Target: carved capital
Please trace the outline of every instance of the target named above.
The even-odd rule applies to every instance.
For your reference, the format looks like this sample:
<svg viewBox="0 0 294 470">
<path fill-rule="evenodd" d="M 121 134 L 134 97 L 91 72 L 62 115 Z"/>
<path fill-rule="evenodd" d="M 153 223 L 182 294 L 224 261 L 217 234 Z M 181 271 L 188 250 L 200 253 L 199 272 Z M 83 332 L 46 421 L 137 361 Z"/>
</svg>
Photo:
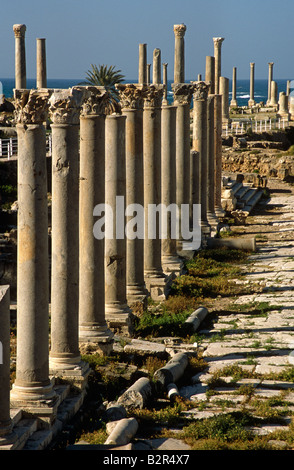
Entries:
<svg viewBox="0 0 294 470">
<path fill-rule="evenodd" d="M 190 104 L 193 92 L 193 86 L 192 84 L 180 83 L 175 83 L 177 84 L 172 84 L 172 88 L 174 95 L 174 101 L 179 104 Z"/>
<path fill-rule="evenodd" d="M 206 82 L 201 81 L 197 82 L 193 82 L 193 100 L 198 101 L 203 101 L 207 100 L 209 90 L 210 86 L 210 82 Z"/>
<path fill-rule="evenodd" d="M 164 90 L 164 86 L 159 84 L 154 84 L 146 86 L 146 90 L 144 93 L 144 106 L 145 108 L 152 107 L 160 107 L 162 103 L 162 99 Z"/>
<path fill-rule="evenodd" d="M 24 24 L 15 24 L 14 26 L 13 24 L 13 29 L 15 37 L 16 38 L 24 37 L 25 35 L 26 29 L 26 25 Z"/>
<path fill-rule="evenodd" d="M 81 112 L 81 116 L 95 116 L 105 114 L 107 114 L 110 98 L 110 94 L 104 87 L 98 86 L 85 86 L 84 89 L 85 93 L 84 94 L 84 100 L 82 106 Z"/>
<path fill-rule="evenodd" d="M 225 38 L 219 37 L 215 37 L 213 38 L 214 44 L 214 45 L 216 48 L 220 48 Z"/>
<path fill-rule="evenodd" d="M 14 111 L 16 123 L 28 125 L 29 124 L 41 124 L 46 121 L 48 114 L 49 103 L 49 99 L 51 94 L 51 90 L 46 89 L 36 90 L 23 90 L 15 89 L 14 91 L 15 107 L 15 111 Z"/>
<path fill-rule="evenodd" d="M 85 87 L 77 87 L 79 86 L 66 89 L 54 90 L 51 97 L 49 101 L 50 106 L 49 108 L 50 116 L 54 124 L 78 124 L 81 110 L 86 93 Z"/>
<path fill-rule="evenodd" d="M 174 25 L 174 31 L 175 37 L 184 38 L 184 37 L 186 30 L 186 25 L 182 24 L 177 24 L 179 25 Z"/>
<path fill-rule="evenodd" d="M 130 84 L 117 84 L 116 87 L 119 92 L 120 102 L 123 109 L 139 109 L 143 107 L 145 94 L 148 88 L 144 85 Z"/>
</svg>

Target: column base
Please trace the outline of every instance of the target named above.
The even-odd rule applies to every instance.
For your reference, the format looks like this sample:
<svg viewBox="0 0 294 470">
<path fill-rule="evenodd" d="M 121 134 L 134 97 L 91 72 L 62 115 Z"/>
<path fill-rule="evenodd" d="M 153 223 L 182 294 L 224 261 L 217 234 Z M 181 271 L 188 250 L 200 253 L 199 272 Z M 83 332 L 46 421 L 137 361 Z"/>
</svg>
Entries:
<svg viewBox="0 0 294 470">
<path fill-rule="evenodd" d="M 183 266 L 183 262 L 179 256 L 171 255 L 172 256 L 164 255 L 162 257 L 162 264 L 163 272 L 167 275 L 173 274 L 175 276 L 173 277 L 178 276 L 182 274 Z"/>
<path fill-rule="evenodd" d="M 141 286 L 137 285 L 127 285 L 127 302 L 131 309 L 133 305 L 139 306 L 137 305 L 142 305 L 143 309 L 147 306 L 147 302 L 148 292 L 145 286 L 146 285 Z"/>
<path fill-rule="evenodd" d="M 122 311 L 113 309 L 106 314 L 106 320 L 108 324 L 109 328 L 111 328 L 115 333 L 122 334 L 128 336 L 132 336 L 134 328 L 133 323 L 133 316 L 132 311 L 128 308 L 124 308 Z"/>
<path fill-rule="evenodd" d="M 17 434 L 13 431 L 13 426 L 11 418 L 6 424 L 6 422 L 1 423 L 0 428 L 0 450 L 6 450 L 4 449 L 8 447 L 6 446 L 10 446 L 14 443 L 15 443 L 18 438 Z"/>
<path fill-rule="evenodd" d="M 147 275 L 145 277 L 145 281 L 146 287 L 148 290 L 150 294 L 151 299 L 156 301 L 160 301 L 165 300 L 168 296 L 168 295 L 174 275 L 171 272 L 171 274 L 158 277 Z"/>
<path fill-rule="evenodd" d="M 80 391 L 85 391 L 86 385 L 87 385 L 88 377 L 91 372 L 91 370 L 88 363 L 80 360 L 78 363 L 75 357 L 73 360 L 73 367 L 70 367 L 70 363 L 68 362 L 65 363 L 63 358 L 49 358 L 49 373 L 53 376 L 57 383 L 58 383 L 60 379 L 63 383 L 68 383 L 71 387 L 79 390 Z"/>
<path fill-rule="evenodd" d="M 226 214 L 224 210 L 220 207 L 216 206 L 215 208 L 215 212 L 216 216 L 220 219 L 224 218 Z"/>
<path fill-rule="evenodd" d="M 100 326 L 94 325 L 92 326 L 80 325 L 79 332 L 79 347 L 81 354 L 86 354 L 90 353 L 95 352 L 102 355 L 108 355 L 113 351 L 114 336 L 113 332 L 106 326 Z"/>
<path fill-rule="evenodd" d="M 53 388 L 53 382 L 51 381 L 47 386 L 22 386 L 14 384 L 10 395 L 10 404 L 11 408 L 21 409 L 36 416 L 41 420 L 50 425 L 55 422 L 58 404 L 58 398 Z"/>
<path fill-rule="evenodd" d="M 234 108 L 238 107 L 238 104 L 236 100 L 231 100 L 230 104 L 230 108 Z"/>
<path fill-rule="evenodd" d="M 249 100 L 248 103 L 248 107 L 251 107 L 255 105 L 255 103 L 256 105 L 255 100 Z"/>
</svg>

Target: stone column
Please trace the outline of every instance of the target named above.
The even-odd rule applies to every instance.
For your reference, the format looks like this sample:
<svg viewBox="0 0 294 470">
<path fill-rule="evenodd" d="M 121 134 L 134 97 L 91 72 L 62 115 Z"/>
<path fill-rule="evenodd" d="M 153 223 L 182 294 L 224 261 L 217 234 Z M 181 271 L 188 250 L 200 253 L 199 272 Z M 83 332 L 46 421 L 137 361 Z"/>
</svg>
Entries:
<svg viewBox="0 0 294 470">
<path fill-rule="evenodd" d="M 225 212 L 222 208 L 221 198 L 222 186 L 222 95 L 214 95 L 214 114 L 215 140 L 215 212 L 218 218 L 220 219 L 225 216 Z"/>
<path fill-rule="evenodd" d="M 16 378 L 11 395 L 11 403 L 13 407 L 23 407 L 54 421 L 56 415 L 55 400 L 56 396 L 49 375 L 49 311 L 48 218 L 46 153 L 46 133 L 43 124 L 47 119 L 48 103 L 50 90 L 15 90 L 15 98 L 18 144 L 18 207 L 17 274 L 17 347 Z"/>
<path fill-rule="evenodd" d="M 206 189 L 207 193 L 207 218 L 208 222 L 213 230 L 215 231 L 219 222 L 216 216 L 215 211 L 215 121 L 214 114 L 215 112 L 214 95 L 209 94 L 207 100 L 207 153 L 208 151 L 207 185 Z"/>
<path fill-rule="evenodd" d="M 46 40 L 43 38 L 37 38 L 36 43 L 36 62 L 37 66 L 36 81 L 36 87 L 39 88 L 46 88 L 47 86 L 47 81 L 46 60 Z"/>
<path fill-rule="evenodd" d="M 271 102 L 271 83 L 273 79 L 273 67 L 274 63 L 273 62 L 269 62 L 271 63 L 268 63 L 269 67 L 268 78 L 268 96 L 267 105 L 269 106 Z"/>
<path fill-rule="evenodd" d="M 146 78 L 147 70 L 147 44 L 139 44 L 139 64 L 138 83 L 141 84 L 145 84 L 147 81 L 147 76 Z"/>
<path fill-rule="evenodd" d="M 224 38 L 220 37 L 215 37 L 214 39 L 213 37 L 214 47 L 215 67 L 215 94 L 219 94 L 219 79 L 221 76 L 221 49 Z"/>
<path fill-rule="evenodd" d="M 12 429 L 13 427 L 10 415 L 10 295 L 9 286 L 0 286 L 0 447 L 6 445 L 11 444 L 16 440 L 17 436 Z"/>
<path fill-rule="evenodd" d="M 81 376 L 84 372 L 85 365 L 81 360 L 79 348 L 78 317 L 79 313 L 79 121 L 84 92 L 80 86 L 65 90 L 55 90 L 50 99 L 50 111 L 52 135 L 52 244 L 51 267 L 51 340 L 50 367 L 52 374 L 63 377 L 72 376 Z"/>
<path fill-rule="evenodd" d="M 147 74 L 146 83 L 149 84 L 150 84 L 151 80 L 150 76 L 151 76 L 150 70 L 151 68 L 151 64 L 147 64 L 146 67 L 146 71 L 147 69 L 146 74 Z"/>
<path fill-rule="evenodd" d="M 219 93 L 216 93 L 222 95 L 222 122 L 224 123 L 228 123 L 230 122 L 229 109 L 229 79 L 225 77 L 220 77 L 219 80 Z"/>
<path fill-rule="evenodd" d="M 166 277 L 163 272 L 161 260 L 161 238 L 159 222 L 159 217 L 149 217 L 150 210 L 161 203 L 161 104 L 163 93 L 163 85 L 150 85 L 144 99 L 143 126 L 143 150 L 144 172 L 144 199 L 145 221 L 144 258 L 144 274 L 146 286 L 152 298 L 157 300 L 165 298 L 166 281 Z"/>
<path fill-rule="evenodd" d="M 167 68 L 168 64 L 167 63 L 163 63 L 163 81 L 164 89 L 163 96 L 162 105 L 166 105 L 168 104 L 167 95 L 168 87 L 167 72 Z"/>
<path fill-rule="evenodd" d="M 174 84 L 181 83 L 185 83 L 185 52 L 184 37 L 186 30 L 186 26 L 183 24 L 177 24 L 179 25 L 174 25 L 175 43 L 174 66 Z"/>
<path fill-rule="evenodd" d="M 174 103 L 177 109 L 176 126 L 176 202 L 178 206 L 179 214 L 179 224 L 181 230 L 183 221 L 181 204 L 189 205 L 190 201 L 190 121 L 190 107 L 193 90 L 193 85 L 181 83 L 182 84 L 173 84 L 174 99 Z M 183 239 L 180 229 L 180 238 L 178 242 L 178 250 L 181 251 Z"/>
<path fill-rule="evenodd" d="M 248 102 L 248 106 L 251 107 L 255 105 L 254 94 L 254 75 L 255 63 L 250 63 L 250 98 Z"/>
<path fill-rule="evenodd" d="M 277 98 L 278 96 L 278 91 L 277 82 L 273 81 L 271 83 L 271 97 L 270 106 L 276 107 L 278 104 Z"/>
<path fill-rule="evenodd" d="M 279 97 L 279 105 L 278 116 L 285 119 L 289 119 L 288 99 L 288 97 L 285 92 L 280 92 Z"/>
<path fill-rule="evenodd" d="M 161 50 L 157 48 L 153 50 L 153 84 L 160 84 L 161 82 Z"/>
<path fill-rule="evenodd" d="M 206 56 L 206 63 L 205 80 L 208 84 L 210 81 L 210 88 L 209 90 L 210 94 L 214 94 L 215 92 L 215 58 L 210 56 Z"/>
<path fill-rule="evenodd" d="M 207 180 L 208 164 L 207 159 L 208 155 L 207 144 L 207 100 L 209 87 L 209 83 L 201 82 L 194 83 L 193 102 L 193 150 L 197 150 L 199 152 L 200 164 L 200 193 L 201 215 L 201 230 L 203 239 L 210 235 L 210 226 L 207 219 Z"/>
<path fill-rule="evenodd" d="M 176 106 L 166 106 L 162 108 L 162 119 L 161 160 L 162 171 L 161 176 L 161 203 L 169 210 L 163 213 L 162 222 L 166 224 L 166 232 L 161 241 L 162 245 L 161 256 L 163 269 L 165 273 L 169 274 L 173 272 L 179 273 L 183 264 L 177 254 L 177 234 L 175 233 L 177 226 L 177 219 L 176 190 L 176 120 L 177 110 Z"/>
<path fill-rule="evenodd" d="M 119 91 L 123 114 L 126 118 L 126 132 L 125 136 L 126 150 L 126 206 L 132 210 L 126 216 L 126 222 L 128 227 L 130 224 L 130 234 L 127 233 L 126 250 L 127 255 L 126 262 L 126 275 L 127 299 L 130 306 L 137 302 L 141 302 L 145 303 L 147 293 L 144 278 L 144 237 L 139 235 L 144 231 L 144 217 L 140 220 L 141 226 L 137 228 L 137 233 L 133 233 L 133 225 L 132 221 L 138 220 L 140 214 L 134 215 L 136 210 L 134 205 L 139 205 L 143 211 L 144 205 L 144 188 L 143 165 L 143 108 L 145 87 L 133 84 L 121 84 L 116 86 Z"/>
<path fill-rule="evenodd" d="M 26 62 L 25 43 L 25 39 L 26 25 L 22 24 L 14 24 L 13 28 L 15 36 L 15 89 L 26 89 Z"/>
<path fill-rule="evenodd" d="M 126 334 L 130 333 L 131 323 L 131 311 L 127 303 L 126 278 L 126 248 L 125 225 L 126 178 L 125 157 L 125 135 L 126 117 L 119 114 L 106 115 L 105 128 L 105 137 L 106 141 L 105 150 L 105 192 L 106 214 L 106 227 L 107 235 L 105 241 L 105 301 L 106 305 L 105 310 L 107 322 L 112 329 L 120 331 L 126 330 Z"/>
<path fill-rule="evenodd" d="M 233 108 L 238 107 L 238 105 L 236 97 L 236 91 L 237 73 L 237 68 L 233 66 L 232 86 L 232 98 L 230 103 L 230 107 Z"/>
<path fill-rule="evenodd" d="M 112 351 L 113 343 L 113 333 L 108 328 L 105 317 L 105 277 L 104 254 L 104 238 L 93 232 L 95 209 L 100 204 L 105 204 L 105 114 L 109 95 L 103 87 L 89 87 L 85 88 L 89 95 L 83 105 L 80 120 L 80 190 L 79 213 L 79 252 L 80 256 L 79 267 L 79 339 L 80 347 L 89 346 L 99 353 L 108 355 Z"/>
<path fill-rule="evenodd" d="M 190 153 L 190 226 L 193 230 L 193 205 L 200 205 L 200 163 L 199 152 L 195 150 L 191 150 Z"/>
</svg>

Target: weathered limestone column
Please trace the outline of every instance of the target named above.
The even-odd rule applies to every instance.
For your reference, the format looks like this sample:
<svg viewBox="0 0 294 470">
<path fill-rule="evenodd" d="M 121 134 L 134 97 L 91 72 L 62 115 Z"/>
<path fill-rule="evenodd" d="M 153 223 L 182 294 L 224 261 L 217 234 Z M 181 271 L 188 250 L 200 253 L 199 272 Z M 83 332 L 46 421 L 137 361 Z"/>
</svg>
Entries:
<svg viewBox="0 0 294 470">
<path fill-rule="evenodd" d="M 215 212 L 218 218 L 220 219 L 225 216 L 225 212 L 222 208 L 221 200 L 222 186 L 222 95 L 214 95 L 214 114 L 215 140 Z"/>
<path fill-rule="evenodd" d="M 192 149 L 190 152 L 190 214 L 189 212 L 190 218 L 190 227 L 192 231 L 195 224 L 194 218 L 193 220 L 194 215 L 193 210 L 193 205 L 200 205 L 200 160 L 198 151 Z M 197 222 L 199 223 L 199 219 Z"/>
<path fill-rule="evenodd" d="M 166 276 L 163 272 L 161 260 L 161 237 L 159 221 L 159 217 L 148 217 L 149 210 L 161 203 L 161 104 L 163 93 L 163 85 L 150 85 L 144 99 L 143 126 L 143 150 L 144 172 L 144 199 L 145 221 L 144 258 L 144 275 L 146 287 L 153 299 L 160 299 L 165 298 L 166 290 Z"/>
<path fill-rule="evenodd" d="M 208 156 L 207 141 L 207 101 L 209 86 L 209 84 L 202 82 L 194 82 L 193 103 L 193 150 L 197 150 L 199 152 L 200 162 L 200 193 L 201 215 L 201 228 L 203 240 L 210 235 L 211 228 L 207 219 L 207 180 L 208 164 L 207 160 Z"/>
<path fill-rule="evenodd" d="M 288 97 L 285 92 L 280 92 L 279 97 L 279 105 L 278 116 L 285 119 L 289 119 L 288 99 Z"/>
<path fill-rule="evenodd" d="M 254 94 L 254 75 L 255 63 L 250 63 L 250 98 L 248 102 L 248 106 L 251 107 L 255 105 Z"/>
<path fill-rule="evenodd" d="M 230 120 L 229 111 L 229 79 L 225 77 L 220 77 L 219 80 L 219 93 L 216 93 L 222 95 L 222 122 L 227 124 Z"/>
<path fill-rule="evenodd" d="M 238 105 L 236 97 L 236 91 L 237 73 L 237 68 L 235 67 L 233 67 L 232 84 L 232 98 L 230 103 L 230 107 L 233 108 L 238 107 Z"/>
<path fill-rule="evenodd" d="M 213 230 L 215 231 L 219 222 L 216 216 L 215 211 L 215 124 L 214 111 L 215 113 L 214 95 L 209 94 L 207 100 L 207 150 L 208 154 L 207 183 L 206 192 L 207 190 L 207 218 L 208 222 Z"/>
<path fill-rule="evenodd" d="M 46 60 L 46 39 L 42 38 L 37 38 L 36 41 L 36 66 L 37 64 L 36 71 L 36 85 L 37 89 L 40 88 L 46 88 L 47 86 L 47 81 Z"/>
<path fill-rule="evenodd" d="M 190 107 L 193 90 L 193 85 L 181 83 L 182 84 L 173 84 L 172 86 L 174 94 L 174 103 L 177 109 L 176 124 L 176 202 L 178 206 L 179 214 L 179 224 L 181 230 L 183 221 L 181 204 L 189 205 L 190 201 Z M 183 239 L 180 229 L 180 238 L 178 242 L 178 250 L 181 251 Z"/>
<path fill-rule="evenodd" d="M 273 79 L 273 67 L 274 63 L 273 62 L 269 62 L 271 63 L 268 63 L 269 67 L 268 78 L 268 96 L 267 105 L 269 106 L 271 102 L 271 83 Z"/>
<path fill-rule="evenodd" d="M 81 360 L 79 345 L 78 319 L 79 311 L 79 124 L 80 112 L 84 96 L 84 91 L 81 86 L 65 90 L 55 90 L 50 99 L 50 116 L 52 120 L 52 240 L 51 271 L 51 337 L 50 370 L 55 376 L 81 376 L 87 367 Z"/>
<path fill-rule="evenodd" d="M 46 133 L 43 124 L 47 119 L 48 103 L 50 90 L 15 90 L 14 94 L 15 98 L 18 145 L 18 203 L 17 278 L 17 347 L 16 378 L 11 395 L 11 403 L 13 407 L 22 407 L 43 415 L 54 420 L 56 415 L 55 400 L 56 396 L 49 375 L 49 295 L 48 252 L 48 213 L 47 190 L 46 147 Z"/>
<path fill-rule="evenodd" d="M 215 94 L 219 94 L 219 79 L 221 76 L 221 50 L 222 44 L 225 38 L 219 37 L 215 37 L 214 39 L 213 37 L 214 47 L 215 67 Z"/>
<path fill-rule="evenodd" d="M 164 63 L 162 64 L 163 68 L 163 81 L 164 89 L 163 96 L 162 105 L 166 105 L 168 104 L 167 95 L 168 88 L 167 73 L 167 68 L 168 64 L 166 63 Z"/>
<path fill-rule="evenodd" d="M 179 273 L 183 264 L 177 254 L 177 235 L 175 232 L 177 225 L 176 184 L 176 120 L 177 110 L 176 106 L 164 106 L 162 109 L 162 119 L 161 158 L 161 165 L 162 169 L 161 176 L 161 202 L 165 208 L 170 208 L 167 212 L 162 214 L 165 219 L 161 221 L 166 223 L 166 234 L 161 239 L 162 247 L 161 254 L 163 271 L 168 274 L 172 272 Z"/>
<path fill-rule="evenodd" d="M 14 24 L 13 28 L 15 36 L 15 89 L 26 89 L 26 62 L 25 43 L 25 39 L 26 25 L 22 24 Z"/>
<path fill-rule="evenodd" d="M 17 437 L 12 428 L 13 428 L 12 421 L 10 415 L 10 296 L 9 285 L 5 286 L 0 286 L 0 448 L 9 444 L 11 444 L 15 441 Z"/>
<path fill-rule="evenodd" d="M 125 225 L 126 174 L 125 161 L 125 135 L 126 117 L 120 114 L 112 114 L 106 116 L 105 127 L 105 193 L 106 213 L 106 227 L 107 235 L 105 241 L 105 309 L 106 319 L 110 328 L 121 331 L 126 329 L 126 333 L 130 333 L 131 323 L 131 311 L 127 303 L 126 278 L 126 248 Z"/>
<path fill-rule="evenodd" d="M 150 71 L 151 67 L 151 64 L 147 64 L 146 67 L 147 72 L 145 73 L 147 74 L 146 81 L 147 84 L 150 84 L 151 80 L 151 75 Z"/>
<path fill-rule="evenodd" d="M 145 84 L 147 81 L 147 76 L 146 78 L 147 70 L 147 44 L 143 43 L 139 44 L 139 64 L 138 83 L 141 84 Z"/>
<path fill-rule="evenodd" d="M 109 95 L 103 87 L 93 87 L 87 86 L 86 90 L 89 95 L 83 104 L 80 120 L 80 189 L 79 212 L 79 252 L 80 256 L 79 267 L 79 340 L 80 348 L 88 346 L 99 353 L 108 355 L 113 350 L 113 332 L 108 328 L 105 317 L 105 277 L 104 254 L 104 238 L 93 232 L 94 222 L 93 212 L 98 205 L 105 203 L 105 115 Z"/>
<path fill-rule="evenodd" d="M 271 84 L 271 95 L 270 106 L 276 107 L 278 104 L 278 90 L 277 83 L 276 81 L 272 81 Z"/>
<path fill-rule="evenodd" d="M 208 84 L 210 81 L 210 85 L 209 92 L 210 94 L 214 94 L 215 92 L 215 58 L 212 56 L 206 56 L 206 65 L 205 76 L 205 80 Z"/>
<path fill-rule="evenodd" d="M 157 48 L 153 50 L 153 81 L 152 79 L 153 84 L 160 84 L 161 82 L 161 50 Z"/>
<path fill-rule="evenodd" d="M 143 210 L 144 204 L 144 188 L 143 165 L 143 110 L 145 87 L 140 85 L 130 84 L 117 84 L 120 95 L 120 101 L 122 108 L 122 112 L 126 119 L 126 132 L 125 136 L 126 150 L 126 206 L 132 210 L 126 216 L 127 227 L 131 224 L 136 210 L 134 204 L 139 205 Z M 131 225 L 130 234 L 127 234 L 126 256 L 126 277 L 127 299 L 130 306 L 137 302 L 145 302 L 147 293 L 144 278 L 144 237 L 140 236 L 144 230 L 144 220 L 141 220 L 142 227 L 137 227 L 137 233 L 133 233 L 133 225 Z M 136 218 L 140 215 L 136 214 Z"/>
<path fill-rule="evenodd" d="M 174 84 L 181 83 L 185 83 L 185 52 L 184 37 L 186 30 L 186 26 L 183 24 L 174 25 L 175 42 L 174 65 Z"/>
</svg>

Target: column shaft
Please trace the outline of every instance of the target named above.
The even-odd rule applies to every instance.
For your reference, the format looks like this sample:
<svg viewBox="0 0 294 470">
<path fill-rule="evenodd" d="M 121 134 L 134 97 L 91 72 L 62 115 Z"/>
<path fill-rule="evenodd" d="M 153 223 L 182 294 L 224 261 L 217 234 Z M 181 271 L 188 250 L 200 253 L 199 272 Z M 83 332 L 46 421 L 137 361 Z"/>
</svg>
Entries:
<svg viewBox="0 0 294 470">
<path fill-rule="evenodd" d="M 139 84 L 143 84 L 147 83 L 147 76 L 146 78 L 147 70 L 147 46 L 144 42 L 144 44 L 139 44 L 139 63 L 138 82 Z"/>
<path fill-rule="evenodd" d="M 215 95 L 214 103 L 215 107 L 214 111 L 215 127 L 215 212 L 218 218 L 224 217 L 225 213 L 222 208 L 221 200 L 222 184 L 222 99 L 221 95 Z"/>
<path fill-rule="evenodd" d="M 210 86 L 209 90 L 210 94 L 214 94 L 215 92 L 215 58 L 207 55 L 206 60 L 206 61 L 205 82 L 210 82 Z"/>
<path fill-rule="evenodd" d="M 237 107 L 238 105 L 236 95 L 236 91 L 237 73 L 237 68 L 235 67 L 233 67 L 232 85 L 232 98 L 230 103 L 230 107 Z"/>
<path fill-rule="evenodd" d="M 215 95 L 208 94 L 207 103 L 207 135 L 208 151 L 207 186 L 207 218 L 210 225 L 215 230 L 219 221 L 218 220 L 215 213 L 215 136 L 214 103 L 214 99 Z"/>
<path fill-rule="evenodd" d="M 272 62 L 267 64 L 269 65 L 268 77 L 268 96 L 267 105 L 270 105 L 271 101 L 271 83 L 273 79 L 273 67 L 274 63 Z"/>
<path fill-rule="evenodd" d="M 254 63 L 250 63 L 250 98 L 248 104 L 249 107 L 254 106 L 255 102 L 254 97 L 254 69 L 255 65 Z"/>
<path fill-rule="evenodd" d="M 183 23 L 178 25 L 174 25 L 175 42 L 174 65 L 174 83 L 185 83 L 185 53 L 184 36 L 186 31 L 186 27 Z"/>
<path fill-rule="evenodd" d="M 225 77 L 220 77 L 219 82 L 219 94 L 222 95 L 222 122 L 227 123 L 230 121 L 229 110 L 229 79 Z"/>
<path fill-rule="evenodd" d="M 36 52 L 37 50 L 36 59 L 37 68 L 36 79 L 36 87 L 39 88 L 46 88 L 47 86 L 47 81 L 46 60 L 46 40 L 43 38 L 38 38 L 36 41 Z"/>
<path fill-rule="evenodd" d="M 161 53 L 160 49 L 156 48 L 158 49 L 154 49 L 153 54 L 153 84 L 160 84 L 161 82 Z"/>
<path fill-rule="evenodd" d="M 23 24 L 14 24 L 13 28 L 15 36 L 15 89 L 26 89 L 26 63 L 25 42 L 25 38 L 26 26 Z"/>
<path fill-rule="evenodd" d="M 219 79 L 221 76 L 221 51 L 222 43 L 224 40 L 224 38 L 217 37 L 219 38 L 213 38 L 214 43 L 214 47 L 215 67 L 215 94 L 219 94 Z"/>
</svg>

